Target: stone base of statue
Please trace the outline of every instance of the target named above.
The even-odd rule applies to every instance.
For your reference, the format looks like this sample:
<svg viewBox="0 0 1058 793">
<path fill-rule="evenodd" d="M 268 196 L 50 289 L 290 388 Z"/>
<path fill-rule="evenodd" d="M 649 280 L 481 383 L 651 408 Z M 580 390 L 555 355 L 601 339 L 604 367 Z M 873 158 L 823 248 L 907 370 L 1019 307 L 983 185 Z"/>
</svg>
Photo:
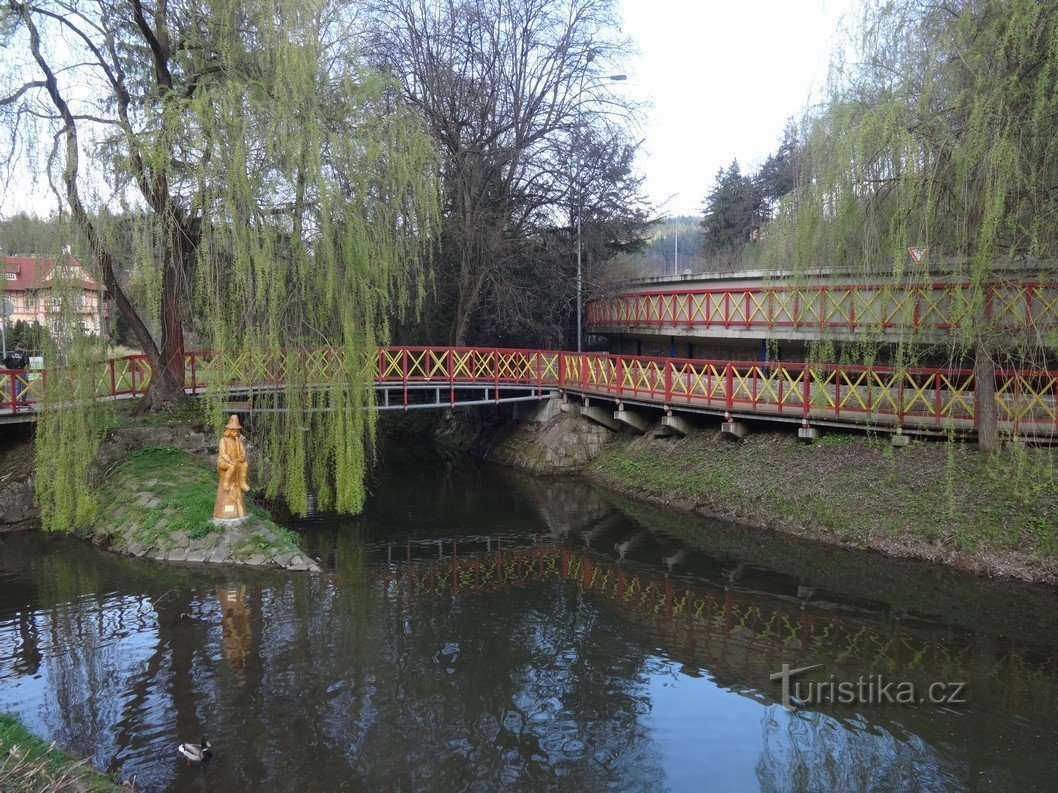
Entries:
<svg viewBox="0 0 1058 793">
<path fill-rule="evenodd" d="M 217 518 L 215 517 L 210 520 L 212 524 L 222 527 L 234 527 L 241 526 L 249 520 L 248 515 L 240 518 Z"/>
</svg>

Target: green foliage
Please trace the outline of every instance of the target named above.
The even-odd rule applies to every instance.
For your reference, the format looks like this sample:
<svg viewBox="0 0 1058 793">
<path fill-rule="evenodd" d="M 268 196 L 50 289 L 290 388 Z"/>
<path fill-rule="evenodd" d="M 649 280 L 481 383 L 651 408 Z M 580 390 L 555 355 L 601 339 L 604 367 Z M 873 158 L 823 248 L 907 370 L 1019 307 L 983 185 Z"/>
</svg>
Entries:
<svg viewBox="0 0 1058 793">
<path fill-rule="evenodd" d="M 95 770 L 84 761 L 76 761 L 73 757 L 33 734 L 12 714 L 0 713 L 0 791 L 60 790 L 83 791 L 87 793 L 108 793 L 124 790 L 105 775 Z"/>
<path fill-rule="evenodd" d="M 374 432 L 370 363 L 378 342 L 387 340 L 390 319 L 420 307 L 422 267 L 439 215 L 438 158 L 423 122 L 395 80 L 366 67 L 358 51 L 356 10 L 333 0 L 296 0 L 281 7 L 261 2 L 171 3 L 151 13 L 141 26 L 129 4 L 106 0 L 69 14 L 65 4 L 45 2 L 0 9 L 0 31 L 14 56 L 0 61 L 0 88 L 50 66 L 73 116 L 64 116 L 60 101 L 32 86 L 0 111 L 12 141 L 65 139 L 65 155 L 47 157 L 53 183 L 62 184 L 81 236 L 64 227 L 70 245 L 86 248 L 99 271 L 125 270 L 129 277 L 110 282 L 112 297 L 127 283 L 129 302 L 118 301 L 127 324 L 143 319 L 139 342 L 152 361 L 151 407 L 168 407 L 184 398 L 180 378 L 160 363 L 183 354 L 182 325 L 189 322 L 216 355 L 207 411 L 218 422 L 227 387 L 244 362 L 291 350 L 281 414 L 265 415 L 253 427 L 274 472 L 267 491 L 303 514 L 311 491 L 323 508 L 359 511 Z M 54 387 L 49 379 L 38 453 L 38 490 L 48 528 L 79 527 L 90 521 L 95 508 L 88 471 L 104 422 L 86 400 L 95 383 L 87 368 L 73 366 Z M 75 351 L 69 340 L 78 316 L 56 322 L 60 337 L 47 359 L 81 363 L 105 357 L 103 349 Z M 323 384 L 298 362 L 297 349 L 341 349 L 344 353 Z M 110 184 L 118 196 L 141 194 L 115 216 L 91 199 L 96 184 Z M 25 103 L 54 105 L 55 113 L 23 112 Z M 69 35 L 68 46 L 57 50 L 38 44 Z M 80 91 L 85 85 L 114 86 L 113 94 Z M 4 174 L 18 157 L 0 161 Z"/>
<path fill-rule="evenodd" d="M 706 199 L 702 224 L 704 235 L 703 251 L 707 256 L 734 249 L 740 250 L 753 236 L 764 222 L 763 197 L 752 178 L 742 173 L 737 160 L 733 160 L 726 170 L 722 169 L 717 172 L 713 188 Z"/>
<path fill-rule="evenodd" d="M 103 371 L 97 362 L 105 357 L 105 350 L 97 339 L 68 329 L 75 328 L 80 318 L 75 297 L 81 293 L 79 280 L 64 277 L 60 268 L 56 268 L 53 295 L 62 309 L 54 319 L 56 334 L 46 334 L 43 340 L 43 356 L 48 368 L 47 380 L 40 379 L 30 382 L 28 392 L 39 400 L 35 408 L 39 411 L 35 437 L 36 474 L 35 491 L 41 510 L 42 527 L 49 531 L 86 528 L 94 522 L 100 505 L 93 469 L 102 441 L 111 422 L 109 403 L 99 402 L 98 397 L 109 385 L 101 379 Z"/>
<path fill-rule="evenodd" d="M 218 429 L 227 373 L 253 361 L 269 360 L 282 371 L 286 389 L 275 405 L 285 410 L 255 419 L 254 436 L 272 467 L 266 490 L 269 498 L 283 498 L 295 514 L 305 514 L 311 492 L 322 510 L 360 511 L 365 497 L 364 477 L 375 433 L 373 371 L 375 348 L 388 334 L 389 316 L 414 306 L 412 285 L 435 223 L 438 204 L 435 151 L 418 115 L 399 100 L 399 86 L 388 78 L 364 69 L 351 45 L 320 26 L 325 4 L 303 0 L 301 13 L 276 16 L 269 5 L 241 7 L 241 30 L 248 30 L 254 51 L 246 51 L 245 34 L 225 25 L 223 15 L 206 21 L 221 53 L 237 67 L 248 56 L 267 66 L 251 75 L 217 81 L 191 101 L 172 105 L 173 120 L 206 136 L 219 156 L 200 163 L 199 180 L 207 231 L 197 252 L 198 298 L 207 345 L 216 352 L 210 393 Z M 261 208 L 279 203 L 291 208 L 278 220 Z M 320 355 L 328 348 L 342 351 L 321 366 Z"/>
<path fill-rule="evenodd" d="M 983 327 L 987 283 L 1002 278 L 1009 267 L 1052 271 L 1058 251 L 1058 196 L 1052 188 L 1058 175 L 1058 152 L 1052 144 L 1058 131 L 1058 96 L 1053 89 L 1058 73 L 1058 8 L 1052 2 L 968 0 L 942 5 L 911 0 L 864 4 L 851 61 L 837 60 L 826 102 L 806 116 L 799 189 L 788 195 L 768 231 L 767 260 L 779 269 L 837 267 L 850 272 L 888 276 L 897 287 L 924 274 L 908 259 L 907 246 L 929 246 L 926 268 L 963 275 L 968 283 L 964 305 L 954 307 L 956 341 L 967 345 L 986 339 L 1001 346 L 1035 344 L 1036 339 L 1012 339 Z"/>
</svg>

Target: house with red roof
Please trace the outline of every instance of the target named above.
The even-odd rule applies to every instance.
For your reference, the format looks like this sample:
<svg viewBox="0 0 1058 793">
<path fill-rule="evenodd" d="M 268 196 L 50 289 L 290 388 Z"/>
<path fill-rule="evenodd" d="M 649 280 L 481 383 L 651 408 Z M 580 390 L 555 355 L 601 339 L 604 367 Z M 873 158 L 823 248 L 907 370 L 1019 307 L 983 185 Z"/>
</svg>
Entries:
<svg viewBox="0 0 1058 793">
<path fill-rule="evenodd" d="M 29 256 L 0 256 L 0 264 L 5 280 L 3 311 L 9 325 L 21 320 L 31 324 L 36 322 L 56 333 L 60 331 L 60 317 L 64 309 L 69 309 L 82 332 L 99 335 L 108 315 L 104 287 L 92 278 L 79 260 L 70 255 L 58 260 Z"/>
</svg>

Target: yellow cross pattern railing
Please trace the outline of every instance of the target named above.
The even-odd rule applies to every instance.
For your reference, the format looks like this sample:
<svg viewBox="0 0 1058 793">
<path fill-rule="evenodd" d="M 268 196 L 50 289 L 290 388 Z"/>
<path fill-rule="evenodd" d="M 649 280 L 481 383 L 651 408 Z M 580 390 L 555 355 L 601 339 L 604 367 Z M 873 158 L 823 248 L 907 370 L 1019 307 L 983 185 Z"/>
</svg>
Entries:
<svg viewBox="0 0 1058 793">
<path fill-rule="evenodd" d="M 447 399 L 454 405 L 458 388 L 474 386 L 498 402 L 504 389 L 522 388 L 521 398 L 542 398 L 555 389 L 656 405 L 665 409 L 688 408 L 729 415 L 738 414 L 933 432 L 974 430 L 977 410 L 973 371 L 953 368 L 904 368 L 788 362 L 764 363 L 490 348 L 379 347 L 377 355 L 350 362 L 341 350 L 326 348 L 268 352 L 190 353 L 185 358 L 185 383 L 190 393 L 339 388 L 374 383 L 403 393 L 403 405 L 407 407 L 409 388 L 447 385 Z M 1058 370 L 997 370 L 995 395 L 1001 430 L 1022 437 L 1058 437 Z M 142 395 L 150 385 L 150 368 L 144 356 L 129 356 L 100 363 L 95 393 L 102 398 Z M 43 399 L 50 371 L 1 372 L 0 409 L 14 414 L 30 409 Z"/>
<path fill-rule="evenodd" d="M 977 286 L 958 281 L 898 283 L 823 283 L 792 285 L 757 283 L 745 286 L 701 289 L 645 289 L 596 298 L 587 302 L 587 326 L 592 329 L 685 327 L 709 329 L 738 329 L 771 332 L 786 331 L 899 334 L 948 334 L 955 328 L 971 329 L 975 317 L 981 316 L 998 329 L 1030 328 L 1036 331 L 1058 328 L 1058 282 L 1030 281 L 1004 281 Z"/>
</svg>

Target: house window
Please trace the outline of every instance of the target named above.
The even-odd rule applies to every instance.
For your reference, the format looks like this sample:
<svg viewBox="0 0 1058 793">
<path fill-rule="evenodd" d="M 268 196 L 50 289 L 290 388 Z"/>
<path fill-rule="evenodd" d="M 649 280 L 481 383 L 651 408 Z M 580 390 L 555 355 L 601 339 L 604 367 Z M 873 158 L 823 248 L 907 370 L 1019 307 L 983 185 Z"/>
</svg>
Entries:
<svg viewBox="0 0 1058 793">
<path fill-rule="evenodd" d="M 31 295 L 27 294 L 24 299 L 25 310 L 29 311 L 35 309 L 35 297 Z"/>
<path fill-rule="evenodd" d="M 53 298 L 49 300 L 50 306 L 50 310 L 53 312 L 57 312 L 61 311 L 62 307 L 62 303 L 61 299 L 57 298 Z"/>
<path fill-rule="evenodd" d="M 5 279 L 11 281 L 15 281 L 18 275 L 14 272 L 5 272 Z"/>
</svg>

